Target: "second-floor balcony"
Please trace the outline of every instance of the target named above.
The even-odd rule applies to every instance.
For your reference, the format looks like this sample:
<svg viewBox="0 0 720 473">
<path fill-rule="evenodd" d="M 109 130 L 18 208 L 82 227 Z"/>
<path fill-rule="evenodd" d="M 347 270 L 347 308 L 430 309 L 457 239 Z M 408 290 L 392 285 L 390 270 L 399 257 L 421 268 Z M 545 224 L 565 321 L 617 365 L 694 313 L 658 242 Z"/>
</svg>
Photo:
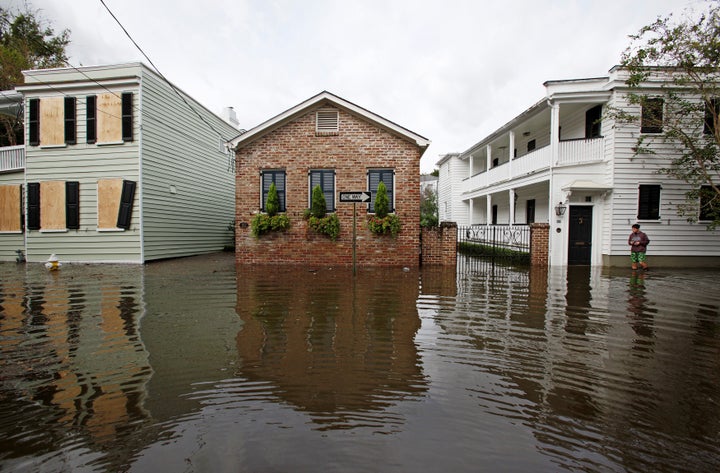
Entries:
<svg viewBox="0 0 720 473">
<path fill-rule="evenodd" d="M 20 146 L 0 147 L 0 172 L 20 171 L 25 169 L 25 145 L 18 145 Z"/>
<path fill-rule="evenodd" d="M 553 159 L 552 147 L 548 146 L 537 149 L 525 155 L 500 164 L 486 171 L 481 172 L 463 180 L 462 192 L 470 192 L 486 188 L 502 182 L 547 170 L 551 168 L 597 162 L 602 161 L 604 156 L 604 138 L 600 138 L 559 141 L 557 156 Z"/>
</svg>

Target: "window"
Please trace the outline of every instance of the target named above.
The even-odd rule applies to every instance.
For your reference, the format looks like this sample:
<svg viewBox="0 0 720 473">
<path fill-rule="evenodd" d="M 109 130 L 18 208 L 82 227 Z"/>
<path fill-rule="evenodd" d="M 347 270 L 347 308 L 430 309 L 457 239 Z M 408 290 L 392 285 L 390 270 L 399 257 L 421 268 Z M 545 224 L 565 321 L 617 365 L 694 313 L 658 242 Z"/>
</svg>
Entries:
<svg viewBox="0 0 720 473">
<path fill-rule="evenodd" d="M 642 101 L 641 124 L 641 133 L 662 133 L 663 129 L 663 114 L 664 100 L 661 98 L 647 98 Z"/>
<path fill-rule="evenodd" d="M 585 139 L 597 138 L 601 136 L 601 127 L 602 105 L 597 105 L 586 111 L 585 124 Z"/>
<path fill-rule="evenodd" d="M 706 101 L 705 107 L 704 130 L 704 134 L 714 134 L 717 128 L 720 112 L 720 98 L 712 98 L 708 104 Z"/>
<path fill-rule="evenodd" d="M 280 212 L 286 212 L 286 187 L 285 189 L 286 176 L 284 170 L 267 170 L 261 172 L 261 186 L 262 190 L 261 195 L 261 210 L 265 213 L 268 193 L 272 183 L 275 183 L 280 203 Z"/>
<path fill-rule="evenodd" d="M 94 102 L 96 108 L 93 119 L 95 126 L 95 138 L 98 143 L 117 143 L 133 141 L 133 93 L 127 92 L 119 95 L 116 93 L 107 93 L 96 96 L 91 102 Z M 93 112 L 88 112 L 91 116 Z"/>
<path fill-rule="evenodd" d="M 30 146 L 57 146 L 76 143 L 76 99 L 72 97 L 49 97 L 41 99 L 29 99 L 28 127 L 29 131 L 28 142 Z"/>
<path fill-rule="evenodd" d="M 136 182 L 120 179 L 105 179 L 98 181 L 97 185 L 98 199 L 98 230 L 105 230 L 130 229 L 132 210 L 136 186 Z"/>
<path fill-rule="evenodd" d="M 371 200 L 368 207 L 368 212 L 373 214 L 375 200 L 378 186 L 381 181 L 385 184 L 387 191 L 388 198 L 390 206 L 389 210 L 391 213 L 395 211 L 394 203 L 394 170 L 390 169 L 385 169 L 381 170 L 368 170 L 368 188 L 371 194 Z"/>
<path fill-rule="evenodd" d="M 705 185 L 700 188 L 700 201 L 699 220 L 704 221 L 712 221 L 720 214 L 720 198 L 711 186 Z"/>
<path fill-rule="evenodd" d="M 339 112 L 335 109 L 321 109 L 316 112 L 316 134 L 324 135 L 331 134 L 337 134 L 339 130 Z"/>
<path fill-rule="evenodd" d="M 639 185 L 638 212 L 637 218 L 640 220 L 659 220 L 660 216 L 660 197 L 661 185 Z"/>
<path fill-rule="evenodd" d="M 59 181 L 46 181 L 42 182 L 28 183 L 27 211 L 28 215 L 28 230 L 62 231 L 79 228 L 79 183 L 74 181 L 69 182 Z"/>
<path fill-rule="evenodd" d="M 536 203 L 535 199 L 530 199 L 526 201 L 526 222 L 527 224 L 534 223 L 535 221 L 535 211 Z"/>
<path fill-rule="evenodd" d="M 86 143 L 91 144 L 96 143 L 97 139 L 97 122 L 96 118 L 97 114 L 97 96 L 88 96 L 86 99 Z"/>
<path fill-rule="evenodd" d="M 493 158 L 492 162 L 492 166 L 493 168 L 498 166 L 499 164 L 499 158 Z"/>
<path fill-rule="evenodd" d="M 22 208 L 22 186 L 18 184 L 16 185 L 0 185 L 0 232 L 11 232 L 16 233 L 21 232 L 23 227 Z"/>
<path fill-rule="evenodd" d="M 312 192 L 315 186 L 320 185 L 324 195 L 326 203 L 326 210 L 329 212 L 335 212 L 335 170 L 311 170 L 309 173 L 309 208 L 312 204 Z"/>
<path fill-rule="evenodd" d="M 530 152 L 536 149 L 536 140 L 534 139 L 532 140 L 530 140 L 527 144 L 527 152 Z"/>
</svg>

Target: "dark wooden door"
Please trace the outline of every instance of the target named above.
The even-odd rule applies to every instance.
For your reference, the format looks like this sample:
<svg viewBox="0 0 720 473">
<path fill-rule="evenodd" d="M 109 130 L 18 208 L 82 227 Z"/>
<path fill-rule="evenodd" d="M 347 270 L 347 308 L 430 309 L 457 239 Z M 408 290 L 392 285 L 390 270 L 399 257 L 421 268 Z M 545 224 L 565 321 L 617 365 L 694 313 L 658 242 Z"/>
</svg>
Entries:
<svg viewBox="0 0 720 473">
<path fill-rule="evenodd" d="M 592 236 L 592 206 L 570 206 L 569 211 L 568 260 L 568 265 L 589 265 L 591 260 Z"/>
</svg>

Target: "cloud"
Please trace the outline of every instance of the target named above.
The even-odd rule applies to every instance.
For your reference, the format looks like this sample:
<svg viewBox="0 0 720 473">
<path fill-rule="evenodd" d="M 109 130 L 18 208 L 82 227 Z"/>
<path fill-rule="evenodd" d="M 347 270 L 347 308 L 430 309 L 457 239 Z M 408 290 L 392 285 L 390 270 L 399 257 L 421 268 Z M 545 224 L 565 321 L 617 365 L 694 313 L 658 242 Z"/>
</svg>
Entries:
<svg viewBox="0 0 720 473">
<path fill-rule="evenodd" d="M 199 3 L 195 0 L 104 0 L 139 45 L 169 80 L 215 112 L 233 105 L 244 128 L 251 128 L 325 89 L 433 140 L 421 163 L 423 172 L 430 172 L 441 153 L 463 151 L 543 97 L 545 80 L 602 76 L 617 62 L 630 34 L 657 18 L 699 1 L 672 0 L 600 1 L 579 0 L 494 2 L 471 0 L 370 0 L 347 2 L 328 0 L 212 0 Z M 68 2 L 30 0 L 57 29 L 71 28 L 71 61 L 73 65 L 104 64 L 145 60 L 97 0 L 75 0 Z M 21 6 L 24 0 L 10 0 L 10 4 Z"/>
</svg>

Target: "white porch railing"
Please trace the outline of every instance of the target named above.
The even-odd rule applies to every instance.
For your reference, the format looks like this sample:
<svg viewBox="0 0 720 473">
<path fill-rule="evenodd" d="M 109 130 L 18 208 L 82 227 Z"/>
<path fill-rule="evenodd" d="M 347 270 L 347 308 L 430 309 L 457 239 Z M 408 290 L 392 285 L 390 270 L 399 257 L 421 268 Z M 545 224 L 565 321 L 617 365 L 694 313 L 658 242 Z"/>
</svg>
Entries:
<svg viewBox="0 0 720 473">
<path fill-rule="evenodd" d="M 25 148 L 23 144 L 18 146 L 4 147 L 0 147 L 0 172 L 23 170 L 25 167 Z"/>
<path fill-rule="evenodd" d="M 461 192 L 471 192 L 489 187 L 497 183 L 537 172 L 551 167 L 553 160 L 550 146 L 546 146 L 493 168 L 488 171 L 481 172 L 462 181 Z M 604 158 L 604 142 L 603 138 L 566 141 L 559 142 L 557 161 L 554 165 L 558 167 L 562 166 L 600 161 Z"/>
</svg>

